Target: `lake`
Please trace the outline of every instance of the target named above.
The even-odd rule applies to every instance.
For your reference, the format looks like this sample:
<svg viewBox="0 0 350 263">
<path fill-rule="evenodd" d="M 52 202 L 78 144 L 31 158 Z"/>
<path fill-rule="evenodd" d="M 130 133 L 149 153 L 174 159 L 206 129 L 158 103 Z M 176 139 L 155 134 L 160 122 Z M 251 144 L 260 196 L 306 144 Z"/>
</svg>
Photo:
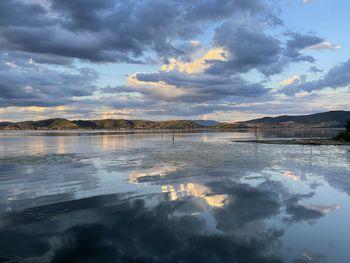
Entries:
<svg viewBox="0 0 350 263">
<path fill-rule="evenodd" d="M 292 130 L 249 131 L 248 130 L 223 132 L 181 132 L 121 131 L 117 132 L 91 131 L 60 132 L 40 131 L 0 131 L 0 262 L 250 262 L 327 262 L 348 263 L 350 259 L 350 146 L 338 146 L 266 145 L 233 141 L 256 138 L 328 137 L 337 134 L 335 130 L 296 131 Z"/>
</svg>

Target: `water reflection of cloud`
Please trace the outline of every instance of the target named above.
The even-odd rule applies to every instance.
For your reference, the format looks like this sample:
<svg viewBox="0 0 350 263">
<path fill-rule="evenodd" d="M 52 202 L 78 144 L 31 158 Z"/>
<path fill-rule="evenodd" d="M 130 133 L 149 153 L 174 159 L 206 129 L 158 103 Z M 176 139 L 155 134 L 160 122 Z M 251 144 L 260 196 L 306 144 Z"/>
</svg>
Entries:
<svg viewBox="0 0 350 263">
<path fill-rule="evenodd" d="M 317 211 L 323 214 L 326 214 L 334 211 L 335 210 L 340 208 L 340 206 L 336 204 L 332 204 L 334 205 L 302 205 L 306 208 L 312 210 Z"/>
<path fill-rule="evenodd" d="M 16 210 L 39 205 L 35 202 L 41 203 L 36 199 L 38 198 L 49 200 L 51 196 L 67 193 L 73 195 L 78 191 L 88 191 L 97 188 L 98 182 L 96 175 L 97 169 L 92 162 L 87 162 L 82 158 L 74 154 L 50 154 L 46 155 L 38 155 L 23 157 L 9 157 L 0 159 L 1 182 L 0 187 L 0 201 L 6 210 Z"/>
<path fill-rule="evenodd" d="M 323 168 L 322 172 L 321 170 L 321 175 L 323 175 L 325 180 L 328 181 L 329 184 L 335 188 L 345 192 L 346 194 L 350 196 L 350 190 L 349 169 L 341 169 L 333 167 L 329 167 L 327 168 Z"/>
<path fill-rule="evenodd" d="M 235 202 L 231 202 L 222 209 L 215 211 L 215 216 L 218 228 L 226 232 L 236 231 L 236 230 L 241 228 L 247 224 L 254 221 L 266 219 L 278 214 L 281 206 L 278 193 L 250 186 L 246 184 L 240 184 L 232 182 L 220 184 L 216 183 L 211 185 L 211 189 L 217 193 L 225 193 Z"/>
<path fill-rule="evenodd" d="M 191 196 L 200 198 L 204 200 L 208 205 L 212 207 L 219 208 L 223 207 L 228 201 L 227 195 L 223 194 L 213 194 L 209 188 L 205 186 L 193 183 L 189 183 L 185 184 L 181 184 L 177 186 L 171 185 L 162 185 L 162 193 L 168 193 L 171 201 L 177 200 L 187 196 Z"/>
<path fill-rule="evenodd" d="M 142 170 L 140 171 L 133 171 L 128 174 L 128 178 L 130 183 L 139 183 L 139 182 L 147 180 L 147 178 L 154 177 L 164 177 L 169 174 L 172 173 L 176 172 L 178 169 L 178 167 L 170 165 L 165 165 L 163 166 L 157 167 L 149 169 Z"/>
<path fill-rule="evenodd" d="M 294 260 L 293 263 L 325 263 L 327 262 L 326 258 L 322 255 L 320 255 L 310 251 L 304 251 L 301 256 L 300 258 Z"/>
<path fill-rule="evenodd" d="M 285 178 L 286 177 L 290 178 L 294 181 L 299 181 L 300 179 L 300 175 L 296 175 L 293 171 L 287 170 L 285 171 L 283 171 L 282 174 Z"/>
<path fill-rule="evenodd" d="M 210 232 L 201 218 L 194 216 L 174 216 L 176 211 L 182 202 L 168 202 L 162 203 L 152 208 L 147 208 L 143 200 L 124 201 L 117 196 L 104 196 L 66 202 L 59 204 L 41 207 L 15 214 L 7 215 L 4 226 L 0 228 L 0 258 L 7 260 L 16 257 L 27 262 L 157 262 L 181 262 L 185 263 L 200 262 L 272 262 L 283 262 L 276 256 L 272 256 L 267 252 L 280 235 L 270 230 L 264 235 L 246 240 L 239 239 L 233 234 L 219 234 Z M 76 223 L 72 225 L 72 217 Z"/>
<path fill-rule="evenodd" d="M 206 202 L 206 204 L 212 207 L 223 207 L 228 200 L 226 194 L 221 194 L 219 195 L 211 193 L 211 189 L 201 184 L 193 183 L 171 184 L 163 184 L 158 180 L 165 177 L 170 174 L 177 172 L 180 167 L 169 165 L 165 165 L 159 167 L 137 171 L 130 172 L 128 176 L 129 182 L 132 183 L 149 182 L 152 178 L 152 182 L 158 181 L 161 187 L 161 192 L 168 194 L 170 201 L 175 201 L 187 197 L 195 197 L 200 198 Z"/>
<path fill-rule="evenodd" d="M 34 150 L 42 155 L 17 158 L 0 158 L 0 209 L 4 212 L 8 206 L 1 204 L 1 200 L 11 197 L 11 206 L 16 210 L 75 198 L 74 194 L 79 193 L 81 197 L 123 191 L 136 191 L 129 196 L 138 196 L 146 200 L 147 205 L 154 205 L 155 209 L 147 208 L 141 201 L 119 204 L 97 198 L 87 199 L 18 212 L 16 224 L 11 212 L 12 225 L 0 226 L 0 256 L 16 254 L 16 249 L 24 251 L 17 254 L 22 258 L 32 257 L 32 262 L 61 261 L 71 262 L 98 258 L 107 261 L 123 261 L 180 262 L 197 262 L 202 259 L 190 253 L 201 252 L 200 248 L 210 254 L 200 262 L 215 262 L 219 259 L 223 262 L 270 262 L 270 258 L 259 254 L 268 251 L 265 243 L 257 251 L 252 248 L 255 244 L 259 247 L 261 241 L 272 242 L 279 237 L 263 238 L 275 225 L 282 228 L 272 233 L 276 236 L 302 229 L 313 231 L 325 222 L 330 225 L 336 223 L 334 217 L 326 215 L 339 207 L 331 203 L 340 203 L 343 208 L 334 216 L 346 215 L 344 201 L 347 197 L 342 192 L 350 193 L 349 180 L 349 159 L 342 159 L 344 149 L 340 147 L 325 147 L 313 148 L 312 165 L 310 165 L 309 147 L 285 147 L 265 145 L 217 143 L 206 144 L 189 140 L 178 140 L 177 147 L 171 149 L 165 144 L 155 141 L 131 141 L 127 147 L 123 141 L 111 136 L 102 143 L 103 136 L 93 139 L 88 136 L 72 146 L 69 141 L 74 142 L 74 137 L 64 139 L 65 149 L 57 147 L 58 136 L 46 138 L 44 151 Z M 40 199 L 34 196 L 54 193 L 60 189 L 74 195 L 57 195 Z M 5 237 L 12 242 L 13 250 L 2 250 Z M 238 247 L 253 253 L 255 257 L 242 256 Z M 77 151 L 83 154 L 43 154 L 48 151 L 58 153 Z M 289 244 L 293 249 L 304 250 L 304 244 Z M 317 190 L 317 195 L 297 195 L 294 193 L 303 193 Z M 39 247 L 47 248 L 47 241 L 50 247 L 45 253 L 47 261 Z M 101 151 L 103 147 L 111 150 L 116 149 L 115 154 L 110 151 Z M 325 187 L 310 189 L 316 183 Z M 333 232 L 329 237 L 338 244 Z M 298 262 L 310 262 L 303 256 Z M 112 188 L 110 192 L 106 191 L 106 184 Z M 27 252 L 25 245 L 35 252 Z M 230 251 L 228 246 L 232 246 L 236 254 Z M 21 239 L 22 244 L 16 244 L 16 239 Z M 311 244 L 311 249 L 317 248 L 317 244 Z M 218 244 L 222 247 L 206 248 Z M 340 221 L 338 229 L 345 225 Z M 313 223 L 312 228 L 304 221 Z M 295 182 L 308 177 L 304 182 Z M 330 200 L 324 203 L 319 200 Z M 102 178 L 110 178 L 104 182 Z M 129 148 L 124 152 L 124 146 Z M 6 147 L 1 150 L 6 152 Z"/>
<path fill-rule="evenodd" d="M 293 221 L 312 221 L 318 219 L 331 212 L 341 207 L 337 204 L 329 205 L 307 204 L 302 204 L 301 201 L 305 199 L 313 197 L 315 193 L 310 193 L 308 194 L 300 195 L 296 195 L 285 201 L 286 205 L 286 211 L 291 217 L 286 220 Z"/>
</svg>

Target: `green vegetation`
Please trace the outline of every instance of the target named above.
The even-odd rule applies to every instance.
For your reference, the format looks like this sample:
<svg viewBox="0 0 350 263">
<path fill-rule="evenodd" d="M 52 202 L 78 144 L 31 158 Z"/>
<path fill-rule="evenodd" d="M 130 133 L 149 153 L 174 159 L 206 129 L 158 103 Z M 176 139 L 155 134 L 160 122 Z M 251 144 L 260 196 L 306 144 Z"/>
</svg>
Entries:
<svg viewBox="0 0 350 263">
<path fill-rule="evenodd" d="M 24 129 L 34 130 L 51 129 L 55 130 L 58 129 L 77 129 L 78 127 L 75 123 L 65 119 L 55 118 L 57 119 L 49 119 L 38 121 L 29 121 L 14 123 L 9 124 L 0 128 L 4 129 L 8 129 L 10 127 L 21 130 Z"/>
<path fill-rule="evenodd" d="M 130 129 L 190 129 L 205 128 L 207 127 L 198 124 L 193 121 L 187 120 L 161 121 L 159 122 L 140 120 L 109 119 L 101 120 L 82 120 L 72 121 L 65 119 L 61 119 L 50 119 L 38 121 L 29 121 L 14 123 L 6 122 L 0 123 L 0 130 L 65 130 L 80 129 L 89 130 L 102 129 L 107 130 Z"/>
<path fill-rule="evenodd" d="M 224 130 L 226 129 L 227 130 L 241 128 L 249 128 L 249 126 L 243 123 L 220 123 L 217 125 L 213 126 L 213 128 L 221 130 L 221 129 Z"/>
<path fill-rule="evenodd" d="M 165 129 L 187 129 L 200 128 L 204 126 L 202 126 L 197 124 L 192 121 L 184 120 L 178 120 L 174 121 L 167 121 L 159 122 L 157 126 L 159 126 L 156 128 Z"/>
<path fill-rule="evenodd" d="M 336 136 L 336 140 L 341 141 L 350 142 L 350 120 L 348 120 L 346 126 L 346 131 L 341 133 L 340 134 Z"/>
</svg>

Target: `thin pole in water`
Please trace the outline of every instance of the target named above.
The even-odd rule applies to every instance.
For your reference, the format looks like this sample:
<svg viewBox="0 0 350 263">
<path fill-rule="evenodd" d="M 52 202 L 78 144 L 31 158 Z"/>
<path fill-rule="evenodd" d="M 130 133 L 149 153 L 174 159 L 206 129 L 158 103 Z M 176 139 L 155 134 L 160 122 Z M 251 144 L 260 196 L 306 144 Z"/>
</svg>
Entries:
<svg viewBox="0 0 350 263">
<path fill-rule="evenodd" d="M 302 137 L 304 140 L 304 125 L 302 125 Z"/>
</svg>

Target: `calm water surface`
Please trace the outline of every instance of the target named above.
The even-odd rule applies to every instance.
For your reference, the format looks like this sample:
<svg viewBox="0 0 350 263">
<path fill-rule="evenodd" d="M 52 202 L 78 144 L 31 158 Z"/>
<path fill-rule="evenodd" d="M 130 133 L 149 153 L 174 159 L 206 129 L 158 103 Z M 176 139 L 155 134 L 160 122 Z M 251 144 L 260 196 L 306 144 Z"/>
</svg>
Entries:
<svg viewBox="0 0 350 263">
<path fill-rule="evenodd" d="M 320 146 L 270 145 L 232 142 L 238 139 L 253 139 L 257 134 L 242 132 L 160 133 L 138 132 L 0 132 L 0 262 L 248 262 L 332 262 L 349 263 L 350 257 L 350 146 Z M 316 131 L 306 133 L 298 131 L 271 131 L 258 134 L 259 138 L 271 138 L 333 135 L 336 131 Z"/>
</svg>

